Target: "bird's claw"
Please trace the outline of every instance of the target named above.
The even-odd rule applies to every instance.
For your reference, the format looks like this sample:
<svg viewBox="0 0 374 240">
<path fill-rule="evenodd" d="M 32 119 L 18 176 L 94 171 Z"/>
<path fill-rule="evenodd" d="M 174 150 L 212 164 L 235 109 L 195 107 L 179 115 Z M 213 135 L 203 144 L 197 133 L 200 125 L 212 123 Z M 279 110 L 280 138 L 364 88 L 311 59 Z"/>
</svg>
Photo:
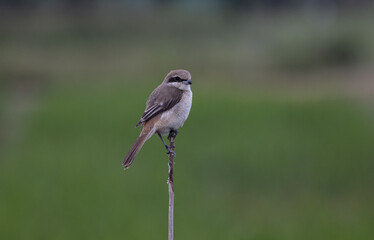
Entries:
<svg viewBox="0 0 374 240">
<path fill-rule="evenodd" d="M 171 137 L 175 138 L 177 136 L 178 132 L 177 130 L 171 130 L 169 133 L 168 138 L 169 142 Z"/>
<path fill-rule="evenodd" d="M 176 154 L 176 153 L 170 149 L 167 150 L 169 151 L 165 153 L 169 155 L 170 154 L 172 154 L 174 157 Z"/>
<path fill-rule="evenodd" d="M 173 154 L 173 156 L 175 156 L 175 152 L 174 151 L 169 148 L 171 147 L 167 147 L 168 152 L 167 150 L 166 154 L 170 155 L 168 154 Z"/>
</svg>

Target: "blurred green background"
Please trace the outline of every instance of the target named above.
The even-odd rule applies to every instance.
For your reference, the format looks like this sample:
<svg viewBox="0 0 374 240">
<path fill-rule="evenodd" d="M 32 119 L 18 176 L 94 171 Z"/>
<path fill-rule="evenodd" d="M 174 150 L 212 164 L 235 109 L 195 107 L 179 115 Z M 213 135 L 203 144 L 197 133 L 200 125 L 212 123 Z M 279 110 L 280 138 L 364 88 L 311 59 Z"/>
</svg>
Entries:
<svg viewBox="0 0 374 240">
<path fill-rule="evenodd" d="M 147 142 L 130 169 L 124 172 L 120 163 L 141 130 L 134 128 L 144 109 L 147 97 L 171 69 L 188 69 L 192 75 L 194 98 L 190 117 L 176 139 L 175 192 L 175 239 L 374 239 L 374 119 L 373 112 L 374 90 L 374 6 L 368 1 L 333 0 L 317 1 L 268 0 L 264 1 L 226 0 L 195 1 L 147 0 L 140 1 L 0 0 L 0 239 L 166 239 L 168 206 L 167 173 L 167 155 L 157 136 Z"/>
</svg>

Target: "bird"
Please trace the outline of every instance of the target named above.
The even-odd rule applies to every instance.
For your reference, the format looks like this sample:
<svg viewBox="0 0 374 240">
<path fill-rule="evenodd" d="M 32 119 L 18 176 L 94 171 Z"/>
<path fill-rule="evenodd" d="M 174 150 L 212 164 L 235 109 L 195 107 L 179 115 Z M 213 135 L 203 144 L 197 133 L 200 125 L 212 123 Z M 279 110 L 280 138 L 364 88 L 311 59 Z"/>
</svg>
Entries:
<svg viewBox="0 0 374 240">
<path fill-rule="evenodd" d="M 180 69 L 176 70 L 173 70 L 168 73 L 161 84 L 151 93 L 147 101 L 145 110 L 136 126 L 142 125 L 142 129 L 140 134 L 125 157 L 122 163 L 125 170 L 128 169 L 146 141 L 156 133 L 159 137 L 167 150 L 167 154 L 175 154 L 165 142 L 162 136 L 169 134 L 169 141 L 171 136 L 175 137 L 178 132 L 178 128 L 182 127 L 189 115 L 192 103 L 191 79 L 191 75 L 187 70 Z"/>
</svg>

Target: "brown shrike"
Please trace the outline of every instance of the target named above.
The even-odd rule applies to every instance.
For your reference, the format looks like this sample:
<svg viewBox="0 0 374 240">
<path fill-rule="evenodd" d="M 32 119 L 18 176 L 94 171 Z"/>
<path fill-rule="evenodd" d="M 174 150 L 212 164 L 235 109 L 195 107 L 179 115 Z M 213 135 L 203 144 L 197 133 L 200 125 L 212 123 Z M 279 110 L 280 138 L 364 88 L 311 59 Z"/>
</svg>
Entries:
<svg viewBox="0 0 374 240">
<path fill-rule="evenodd" d="M 191 76 L 189 72 L 185 70 L 173 70 L 167 74 L 163 82 L 152 92 L 147 101 L 146 108 L 140 120 L 136 126 L 143 125 L 141 133 L 127 154 L 123 161 L 123 165 L 125 169 L 129 168 L 133 161 L 145 142 L 154 134 L 157 133 L 161 139 L 169 154 L 174 154 L 163 140 L 162 135 L 176 136 L 178 128 L 182 126 L 186 120 L 189 114 L 192 105 Z"/>
</svg>

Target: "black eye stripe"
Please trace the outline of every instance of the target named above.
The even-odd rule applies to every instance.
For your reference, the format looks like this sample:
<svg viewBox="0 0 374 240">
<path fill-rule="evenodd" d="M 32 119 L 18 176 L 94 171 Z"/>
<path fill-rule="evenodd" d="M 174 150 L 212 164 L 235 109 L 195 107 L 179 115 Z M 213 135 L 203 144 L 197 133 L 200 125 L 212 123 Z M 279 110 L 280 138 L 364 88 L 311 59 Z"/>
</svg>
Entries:
<svg viewBox="0 0 374 240">
<path fill-rule="evenodd" d="M 175 77 L 170 78 L 168 82 L 181 82 L 184 80 L 177 76 Z"/>
</svg>

